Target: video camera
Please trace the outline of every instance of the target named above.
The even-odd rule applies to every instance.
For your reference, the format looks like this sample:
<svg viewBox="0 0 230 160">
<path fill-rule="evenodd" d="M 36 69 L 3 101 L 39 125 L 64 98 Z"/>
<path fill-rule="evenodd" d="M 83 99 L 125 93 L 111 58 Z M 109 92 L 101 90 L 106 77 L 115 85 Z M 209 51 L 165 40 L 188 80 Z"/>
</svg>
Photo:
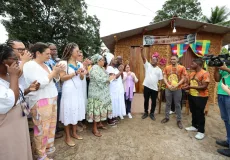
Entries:
<svg viewBox="0 0 230 160">
<path fill-rule="evenodd" d="M 202 59 L 205 61 L 209 61 L 207 63 L 208 66 L 213 67 L 220 67 L 224 65 L 224 62 L 227 66 L 230 65 L 230 55 L 228 54 L 221 54 L 216 56 L 211 54 L 207 54 L 209 55 L 205 55 Z"/>
</svg>

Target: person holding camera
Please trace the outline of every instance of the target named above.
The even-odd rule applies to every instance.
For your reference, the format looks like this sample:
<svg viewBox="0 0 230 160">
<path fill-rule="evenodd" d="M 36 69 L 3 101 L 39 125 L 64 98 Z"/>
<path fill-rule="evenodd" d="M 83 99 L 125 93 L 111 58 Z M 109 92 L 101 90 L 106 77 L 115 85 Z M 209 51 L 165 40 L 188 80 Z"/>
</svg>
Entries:
<svg viewBox="0 0 230 160">
<path fill-rule="evenodd" d="M 230 157 L 230 97 L 226 91 L 222 88 L 222 84 L 229 86 L 230 86 L 230 65 L 228 65 L 224 64 L 223 66 L 219 67 L 215 67 L 214 76 L 215 81 L 218 82 L 218 87 L 217 91 L 218 97 L 218 104 L 220 109 L 221 117 L 225 124 L 227 135 L 227 140 L 217 140 L 216 143 L 217 144 L 223 147 L 225 147 L 228 149 L 218 149 L 217 152 L 228 157 Z"/>
<path fill-rule="evenodd" d="M 221 86 L 224 91 L 228 93 L 229 96 L 230 94 L 230 87 L 229 86 L 222 83 Z"/>
<path fill-rule="evenodd" d="M 208 72 L 202 69 L 203 64 L 203 60 L 199 58 L 198 59 L 194 59 L 191 65 L 191 67 L 194 71 L 190 73 L 189 78 L 189 85 L 186 86 L 182 89 L 189 90 L 189 94 L 188 99 L 189 103 L 189 107 L 192 114 L 192 126 L 185 128 L 188 131 L 193 131 L 198 132 L 195 137 L 196 139 L 201 140 L 206 136 L 204 135 L 205 129 L 205 116 L 204 112 L 208 99 L 208 87 L 210 80 L 210 76 Z"/>
</svg>

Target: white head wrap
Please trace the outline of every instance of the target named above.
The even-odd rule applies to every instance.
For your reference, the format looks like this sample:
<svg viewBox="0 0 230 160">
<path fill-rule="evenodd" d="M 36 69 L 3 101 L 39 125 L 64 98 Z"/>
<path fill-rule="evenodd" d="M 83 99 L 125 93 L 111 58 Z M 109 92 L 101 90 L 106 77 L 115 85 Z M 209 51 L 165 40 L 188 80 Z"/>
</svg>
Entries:
<svg viewBox="0 0 230 160">
<path fill-rule="evenodd" d="M 115 56 L 111 53 L 107 52 L 105 54 L 104 52 L 104 57 L 105 55 L 107 63 L 108 65 L 112 62 L 111 61 L 114 57 Z"/>
</svg>

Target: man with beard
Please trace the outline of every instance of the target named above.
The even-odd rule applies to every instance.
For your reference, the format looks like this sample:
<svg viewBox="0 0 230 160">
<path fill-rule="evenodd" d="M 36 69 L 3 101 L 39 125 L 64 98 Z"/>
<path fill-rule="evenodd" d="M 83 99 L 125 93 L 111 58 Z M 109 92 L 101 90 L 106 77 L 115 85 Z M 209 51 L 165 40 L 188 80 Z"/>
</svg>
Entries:
<svg viewBox="0 0 230 160">
<path fill-rule="evenodd" d="M 171 65 L 165 67 L 164 71 L 163 72 L 164 77 L 164 81 L 166 85 L 165 94 L 166 98 L 166 102 L 165 117 L 161 122 L 162 123 L 167 123 L 169 120 L 169 113 L 171 109 L 172 100 L 173 98 L 175 106 L 177 117 L 177 126 L 181 129 L 183 129 L 183 126 L 181 120 L 181 104 L 182 92 L 181 88 L 187 74 L 186 70 L 184 66 L 178 64 L 178 56 L 176 55 L 172 55 L 171 58 Z"/>
</svg>

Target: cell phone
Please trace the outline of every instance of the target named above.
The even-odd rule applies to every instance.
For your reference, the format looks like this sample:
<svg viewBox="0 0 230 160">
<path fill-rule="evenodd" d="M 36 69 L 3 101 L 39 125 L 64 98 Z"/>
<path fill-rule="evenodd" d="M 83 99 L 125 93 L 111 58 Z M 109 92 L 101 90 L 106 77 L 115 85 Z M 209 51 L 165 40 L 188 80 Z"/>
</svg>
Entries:
<svg viewBox="0 0 230 160">
<path fill-rule="evenodd" d="M 222 82 L 225 86 L 226 85 L 225 82 L 225 78 L 222 78 Z"/>
</svg>

